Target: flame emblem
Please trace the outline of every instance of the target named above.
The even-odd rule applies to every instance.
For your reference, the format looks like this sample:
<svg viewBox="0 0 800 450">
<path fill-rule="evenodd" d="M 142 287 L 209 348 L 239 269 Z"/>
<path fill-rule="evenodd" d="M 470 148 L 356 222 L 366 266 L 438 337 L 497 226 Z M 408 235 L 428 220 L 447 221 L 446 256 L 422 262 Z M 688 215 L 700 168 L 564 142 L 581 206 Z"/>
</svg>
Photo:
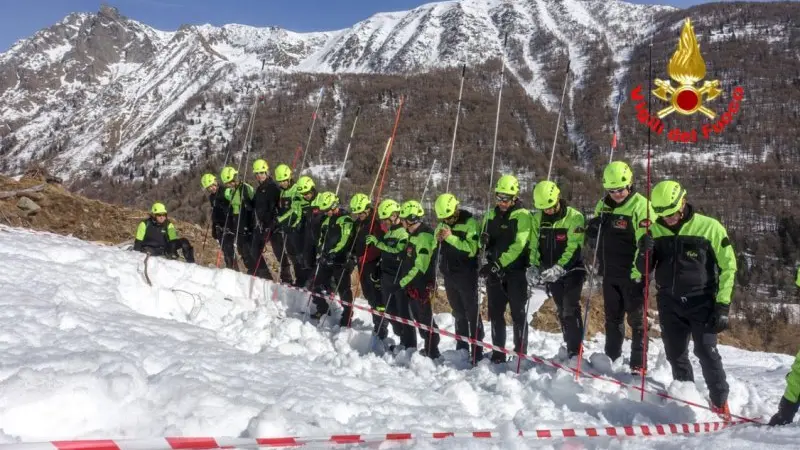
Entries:
<svg viewBox="0 0 800 450">
<path fill-rule="evenodd" d="M 686 18 L 677 47 L 668 64 L 667 71 L 670 78 L 679 84 L 675 88 L 669 80 L 654 79 L 657 88 L 652 92 L 655 96 L 671 105 L 660 110 L 657 114 L 659 118 L 663 118 L 674 112 L 684 115 L 691 115 L 699 112 L 711 119 L 716 118 L 716 113 L 709 108 L 703 105 L 703 101 L 711 101 L 718 97 L 721 93 L 719 80 L 706 80 L 701 88 L 696 88 L 695 84 L 706 76 L 706 67 L 693 28 L 690 18 Z"/>
</svg>

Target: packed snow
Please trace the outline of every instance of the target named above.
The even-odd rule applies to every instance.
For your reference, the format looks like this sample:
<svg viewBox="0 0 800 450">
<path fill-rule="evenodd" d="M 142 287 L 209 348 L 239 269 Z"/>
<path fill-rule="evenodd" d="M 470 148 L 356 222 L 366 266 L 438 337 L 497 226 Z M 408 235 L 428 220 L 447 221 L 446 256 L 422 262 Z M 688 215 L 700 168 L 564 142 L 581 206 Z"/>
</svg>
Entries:
<svg viewBox="0 0 800 450">
<path fill-rule="evenodd" d="M 62 236 L 0 226 L 0 256 L 6 262 L 0 274 L 0 361 L 0 443 L 99 438 L 143 438 L 184 435 L 248 437 L 321 436 L 337 433 L 366 433 L 494 430 L 506 437 L 483 440 L 451 439 L 395 444 L 390 448 L 510 448 L 551 445 L 564 449 L 585 446 L 639 448 L 746 448 L 758 445 L 795 447 L 800 434 L 798 425 L 776 430 L 742 425 L 710 435 L 661 438 L 574 438 L 544 442 L 514 438 L 514 430 L 615 425 L 717 421 L 709 411 L 653 398 L 641 404 L 638 393 L 596 380 L 575 381 L 571 373 L 526 363 L 518 376 L 515 362 L 495 366 L 486 361 L 471 369 L 466 353 L 454 351 L 454 341 L 442 338 L 443 357 L 436 363 L 410 350 L 397 354 L 370 352 L 370 316 L 358 310 L 353 329 L 341 330 L 336 325 L 340 309 L 322 326 L 302 321 L 308 295 L 235 272 L 151 257 L 146 269 L 153 286 L 146 284 L 142 254 Z M 762 419 L 772 415 L 784 388 L 784 377 L 792 362 L 791 356 L 752 352 L 721 346 L 731 385 L 730 405 L 734 413 Z M 706 391 L 697 366 L 698 384 L 672 384 L 660 341 L 651 342 L 650 376 L 679 397 L 705 404 Z M 558 355 L 561 335 L 530 330 L 530 352 L 548 358 Z M 609 368 L 602 355 L 603 336 L 587 341 L 588 370 L 608 370 L 621 377 L 627 376 L 621 363 Z M 449 314 L 437 314 L 438 325 L 452 331 L 453 321 Z M 535 306 L 546 300 L 540 291 L 533 296 Z"/>
</svg>

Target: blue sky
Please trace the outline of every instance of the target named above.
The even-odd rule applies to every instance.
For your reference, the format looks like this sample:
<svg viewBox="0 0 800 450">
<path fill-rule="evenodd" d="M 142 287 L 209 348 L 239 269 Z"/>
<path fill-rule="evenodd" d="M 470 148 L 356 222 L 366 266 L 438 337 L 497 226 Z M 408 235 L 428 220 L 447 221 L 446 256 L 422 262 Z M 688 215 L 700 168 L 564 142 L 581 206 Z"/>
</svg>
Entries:
<svg viewBox="0 0 800 450">
<path fill-rule="evenodd" d="M 109 4 L 117 7 L 123 15 L 162 30 L 174 30 L 184 23 L 197 24 L 210 23 L 216 25 L 236 23 L 258 26 L 279 26 L 295 31 L 321 31 L 345 28 L 378 12 L 410 9 L 431 1 L 417 0 L 105 0 Z M 7 50 L 13 43 L 55 23 L 71 12 L 96 12 L 101 2 L 97 0 L 0 0 L 0 52 Z M 633 0 L 637 3 L 649 3 L 668 4 L 683 8 L 709 0 Z"/>
</svg>

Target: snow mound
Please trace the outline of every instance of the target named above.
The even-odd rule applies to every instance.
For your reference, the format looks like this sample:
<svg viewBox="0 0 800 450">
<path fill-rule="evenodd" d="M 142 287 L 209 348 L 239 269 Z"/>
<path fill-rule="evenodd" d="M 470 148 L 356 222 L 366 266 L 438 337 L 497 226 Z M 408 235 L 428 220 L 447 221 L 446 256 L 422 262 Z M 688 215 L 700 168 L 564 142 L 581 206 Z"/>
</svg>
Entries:
<svg viewBox="0 0 800 450">
<path fill-rule="evenodd" d="M 308 295 L 228 270 L 218 270 L 152 257 L 147 265 L 152 287 L 144 281 L 143 255 L 51 234 L 0 226 L 0 256 L 5 262 L 0 278 L 0 384 L 0 443 L 66 439 L 145 438 L 174 435 L 252 437 L 327 435 L 337 433 L 365 433 L 493 430 L 513 437 L 514 430 L 615 425 L 716 421 L 710 412 L 655 398 L 640 403 L 638 394 L 598 380 L 575 381 L 571 373 L 534 365 L 516 374 L 516 362 L 494 366 L 485 361 L 471 369 L 465 352 L 457 352 L 453 340 L 442 338 L 443 358 L 435 363 L 410 350 L 399 355 L 370 353 L 370 315 L 357 310 L 353 329 L 340 331 L 331 319 L 322 328 L 302 320 Z M 781 395 L 791 356 L 750 352 L 721 346 L 731 385 L 731 407 L 737 414 L 764 418 L 772 413 Z M 795 446 L 800 433 L 798 426 L 769 431 L 747 426 L 699 437 L 625 440 L 623 446 L 702 448 L 719 443 L 731 449 L 766 442 L 774 446 Z M 696 367 L 697 385 L 673 386 L 660 342 L 651 343 L 650 378 L 702 405 L 708 393 Z M 624 365 L 602 362 L 602 338 L 587 343 L 584 370 L 592 370 L 591 363 L 619 378 L 625 375 Z M 529 334 L 531 351 L 548 358 L 557 355 L 562 337 L 533 330 Z M 416 448 L 485 448 L 490 441 L 447 440 L 440 442 L 415 442 Z M 508 437 L 490 443 L 505 448 L 526 448 L 537 443 Z M 584 439 L 583 445 L 618 446 L 607 438 Z M 452 317 L 440 313 L 441 325 L 452 332 Z"/>
</svg>

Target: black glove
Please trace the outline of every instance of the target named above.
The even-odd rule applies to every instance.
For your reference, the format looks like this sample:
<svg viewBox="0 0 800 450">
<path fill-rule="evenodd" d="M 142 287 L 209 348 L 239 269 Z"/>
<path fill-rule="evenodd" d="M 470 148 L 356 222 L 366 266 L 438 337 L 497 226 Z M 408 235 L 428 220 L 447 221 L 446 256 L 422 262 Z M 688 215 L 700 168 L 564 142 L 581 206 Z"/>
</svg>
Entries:
<svg viewBox="0 0 800 450">
<path fill-rule="evenodd" d="M 728 329 L 729 325 L 729 305 L 719 303 L 715 303 L 713 311 L 707 325 L 707 329 L 711 330 L 714 333 L 720 333 Z"/>
<path fill-rule="evenodd" d="M 317 264 L 320 266 L 325 267 L 329 267 L 333 265 L 333 255 L 329 254 L 320 254 L 317 259 Z"/>
<path fill-rule="evenodd" d="M 489 241 L 489 237 L 488 233 L 485 233 L 485 232 L 480 235 L 480 241 L 481 247 L 486 247 Z"/>
<path fill-rule="evenodd" d="M 358 265 L 358 257 L 355 255 L 349 255 L 344 265 L 345 271 L 350 272 L 355 269 Z"/>
<path fill-rule="evenodd" d="M 597 216 L 591 219 L 590 219 L 586 227 L 585 234 L 591 239 L 596 239 L 599 233 L 601 225 L 603 221 L 602 216 Z"/>
<path fill-rule="evenodd" d="M 783 426 L 792 423 L 800 405 L 800 401 L 794 403 L 790 401 L 785 397 L 782 397 L 779 404 L 779 408 L 777 413 L 773 415 L 768 424 L 770 426 Z"/>
<path fill-rule="evenodd" d="M 219 240 L 222 235 L 223 231 L 221 227 L 214 225 L 216 226 L 212 226 L 212 235 L 213 239 L 219 241 Z"/>
<path fill-rule="evenodd" d="M 487 264 L 480 268 L 479 275 L 485 278 L 491 274 L 498 278 L 502 278 L 503 274 L 503 270 L 498 262 L 492 262 Z"/>
<path fill-rule="evenodd" d="M 653 238 L 648 234 L 644 234 L 639 240 L 637 244 L 640 254 L 643 254 L 649 251 L 652 253 L 655 244 Z"/>
</svg>

